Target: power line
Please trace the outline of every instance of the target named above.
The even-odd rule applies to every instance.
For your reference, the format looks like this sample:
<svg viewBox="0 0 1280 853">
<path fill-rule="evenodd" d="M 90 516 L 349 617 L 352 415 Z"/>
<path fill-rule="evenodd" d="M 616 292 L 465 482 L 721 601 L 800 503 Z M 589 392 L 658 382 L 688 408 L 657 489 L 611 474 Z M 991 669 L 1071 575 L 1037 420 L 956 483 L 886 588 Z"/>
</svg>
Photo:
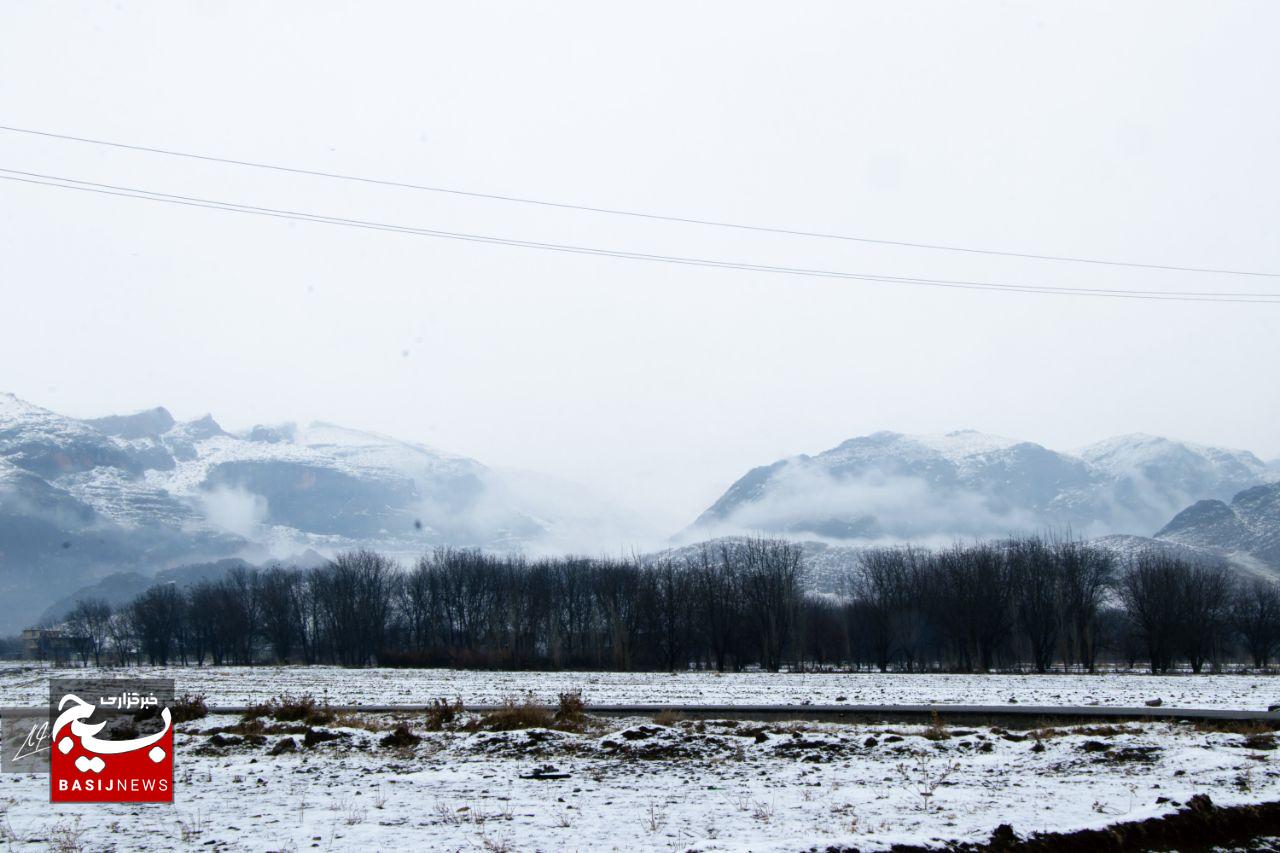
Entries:
<svg viewBox="0 0 1280 853">
<path fill-rule="evenodd" d="M 976 290 L 1139 299 L 1166 301 L 1280 304 L 1280 294 L 1260 293 L 1227 294 L 1203 292 L 1126 290 L 1097 288 L 1082 288 L 895 276 L 856 272 L 766 265 L 682 256 L 663 255 L 578 245 L 550 243 L 462 232 L 453 232 L 274 208 L 269 208 L 204 198 L 169 194 L 131 187 L 97 183 L 51 175 L 0 168 L 0 179 L 16 182 L 162 203 L 389 232 L 533 249 L 683 265 L 813 277 L 853 280 L 904 285 Z"/>
<path fill-rule="evenodd" d="M 979 248 L 946 244 L 876 238 L 724 221 L 554 201 L 529 197 L 480 192 L 272 164 L 64 134 L 34 129 L 0 125 L 0 131 L 23 134 L 183 158 L 390 187 L 446 194 L 474 198 L 634 218 L 809 238 L 836 240 L 898 247 L 1039 260 L 1170 271 L 1278 278 L 1280 273 L 1129 261 Z"/>
</svg>

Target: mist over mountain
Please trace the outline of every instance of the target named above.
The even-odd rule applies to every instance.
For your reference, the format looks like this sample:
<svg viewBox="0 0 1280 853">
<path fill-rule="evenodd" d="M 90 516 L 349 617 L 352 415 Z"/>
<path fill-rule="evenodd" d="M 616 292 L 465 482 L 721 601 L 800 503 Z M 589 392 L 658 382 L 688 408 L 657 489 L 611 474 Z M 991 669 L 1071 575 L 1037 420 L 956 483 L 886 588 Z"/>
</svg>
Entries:
<svg viewBox="0 0 1280 853">
<path fill-rule="evenodd" d="M 1159 539 L 1217 552 L 1239 560 L 1254 560 L 1280 573 L 1280 482 L 1245 489 L 1233 496 L 1230 502 L 1214 499 L 1198 501 L 1178 514 L 1156 534 Z"/>
<path fill-rule="evenodd" d="M 691 537 L 758 531 L 857 541 L 940 541 L 958 537 L 996 537 L 1048 528 L 1070 529 L 1079 536 L 1094 537 L 1117 533 L 1151 535 L 1182 509 L 1199 499 L 1229 500 L 1236 492 L 1277 478 L 1276 472 L 1250 452 L 1209 447 L 1141 434 L 1112 437 L 1068 455 L 1033 443 L 965 430 L 941 435 L 907 435 L 885 431 L 851 439 L 821 454 L 795 456 L 750 471 L 737 481 L 685 531 Z"/>
<path fill-rule="evenodd" d="M 211 416 L 178 423 L 163 407 L 126 415 L 81 420 L 63 416 L 0 392 L 0 592 L 9 604 L 0 615 L 0 631 L 10 631 L 34 621 L 50 603 L 107 575 L 136 573 L 148 579 L 158 570 L 237 557 L 254 563 L 291 558 L 309 550 L 324 554 L 366 545 L 408 560 L 437 544 L 537 551 L 582 548 L 598 534 L 628 535 L 618 513 L 579 487 L 532 473 L 495 471 L 477 461 L 417 444 L 328 424 L 258 426 L 237 435 L 222 429 Z"/>
<path fill-rule="evenodd" d="M 312 561 L 352 547 L 371 547 L 407 562 L 436 545 L 544 553 L 638 548 L 657 539 L 637 532 L 633 519 L 578 485 L 531 472 L 496 470 L 469 458 L 410 442 L 324 423 L 261 425 L 233 434 L 210 416 L 179 422 L 164 408 L 89 419 L 67 417 L 0 393 L 0 592 L 10 604 L 0 616 L 0 631 L 11 631 L 67 606 L 74 593 L 93 589 L 117 600 L 154 582 L 158 571 L 174 570 L 173 578 L 196 578 L 231 559 L 259 565 L 273 560 Z M 963 430 L 936 437 L 885 432 L 854 438 L 818 455 L 788 458 L 748 472 L 674 542 L 679 543 L 762 531 L 802 539 L 819 575 L 830 575 L 865 544 L 907 541 L 926 545 L 1054 528 L 1086 537 L 1109 536 L 1119 550 L 1153 542 L 1227 556 L 1243 566 L 1280 572 L 1280 474 L 1252 454 L 1137 434 L 1108 439 L 1068 455 L 1032 443 Z"/>
</svg>

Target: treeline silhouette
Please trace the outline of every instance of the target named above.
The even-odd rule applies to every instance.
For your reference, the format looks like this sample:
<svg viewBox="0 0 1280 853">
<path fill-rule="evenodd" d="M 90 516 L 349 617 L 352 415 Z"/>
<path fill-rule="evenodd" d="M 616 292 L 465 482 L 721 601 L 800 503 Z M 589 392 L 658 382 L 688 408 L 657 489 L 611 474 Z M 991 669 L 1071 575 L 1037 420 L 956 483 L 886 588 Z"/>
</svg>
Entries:
<svg viewBox="0 0 1280 853">
<path fill-rule="evenodd" d="M 1095 670 L 1104 664 L 1164 672 L 1185 665 L 1197 672 L 1237 661 L 1265 668 L 1280 644 L 1280 595 L 1271 581 L 1241 578 L 1225 565 L 1152 550 L 1121 559 L 1109 551 L 1068 539 L 1030 537 L 932 550 L 907 547 L 866 549 L 843 573 L 838 594 L 806 593 L 804 556 L 798 544 L 760 537 L 705 545 L 684 557 L 643 561 L 567 557 L 535 560 L 456 549 L 438 549 L 407 570 L 375 551 L 350 551 L 315 569 L 240 569 L 182 591 L 173 585 L 155 586 L 116 611 L 102 600 L 79 600 L 63 628 L 71 647 L 84 663 L 219 664 L 286 663 L 520 669 L 662 670 L 713 669 L 718 671 L 843 668 L 886 671 Z"/>
</svg>

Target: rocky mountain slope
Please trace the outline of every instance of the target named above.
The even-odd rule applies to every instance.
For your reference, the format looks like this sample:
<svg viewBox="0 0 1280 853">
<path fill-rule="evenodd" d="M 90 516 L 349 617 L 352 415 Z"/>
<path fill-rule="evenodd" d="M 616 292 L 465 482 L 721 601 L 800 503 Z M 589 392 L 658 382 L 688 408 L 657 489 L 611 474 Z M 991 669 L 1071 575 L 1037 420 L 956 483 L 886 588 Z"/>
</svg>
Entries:
<svg viewBox="0 0 1280 853">
<path fill-rule="evenodd" d="M 1225 499 L 1242 489 L 1276 479 L 1276 473 L 1250 452 L 1203 446 L 1140 434 L 1111 438 L 1068 455 L 1034 443 L 968 431 L 936 436 L 880 432 L 856 438 L 814 456 L 802 455 L 754 469 L 737 481 L 695 522 L 691 535 L 757 531 L 810 535 L 832 540 L 943 540 L 956 537 L 988 537 L 1051 527 L 1089 536 L 1123 533 L 1150 535 L 1182 508 L 1199 499 Z"/>
<path fill-rule="evenodd" d="M 1216 552 L 1239 559 L 1253 559 L 1280 573 L 1280 483 L 1271 483 L 1240 491 L 1228 502 L 1216 499 L 1201 500 L 1179 513 L 1155 535 L 1158 539 Z"/>
<path fill-rule="evenodd" d="M 7 605 L 0 610 L 0 631 L 12 631 L 35 619 L 48 604 L 104 574 L 133 571 L 149 576 L 159 569 L 234 556 L 256 561 L 290 556 L 310 548 L 323 552 L 366 544 L 401 555 L 415 555 L 437 543 L 497 548 L 518 547 L 554 529 L 558 523 L 518 504 L 498 476 L 479 462 L 420 445 L 325 424 L 258 427 L 239 435 L 226 432 L 210 417 L 179 423 L 162 407 L 131 415 L 82 420 L 67 417 L 0 393 L 0 591 Z"/>
</svg>

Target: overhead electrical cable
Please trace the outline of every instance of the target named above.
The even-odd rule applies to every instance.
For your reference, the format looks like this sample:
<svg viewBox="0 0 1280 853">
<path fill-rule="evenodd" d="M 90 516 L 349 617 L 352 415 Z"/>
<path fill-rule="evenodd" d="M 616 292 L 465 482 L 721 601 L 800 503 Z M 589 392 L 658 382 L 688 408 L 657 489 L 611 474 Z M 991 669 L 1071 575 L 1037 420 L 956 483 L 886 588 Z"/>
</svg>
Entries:
<svg viewBox="0 0 1280 853">
<path fill-rule="evenodd" d="M 880 238 L 752 224 L 573 203 L 515 195 L 482 192 L 259 162 L 100 139 L 28 128 L 0 125 L 0 131 L 50 138 L 168 156 L 389 187 L 608 215 L 808 238 L 844 241 L 907 248 L 996 256 L 1035 260 L 1195 273 L 1280 278 L 1280 272 L 1272 272 L 1144 262 L 984 248 L 929 242 Z"/>
<path fill-rule="evenodd" d="M 1083 288 L 898 276 L 858 272 L 766 265 L 743 262 L 636 252 L 579 245 L 551 243 L 462 232 L 453 232 L 283 209 L 270 208 L 204 198 L 163 193 L 138 188 L 85 181 L 65 177 L 0 168 L 0 180 L 134 199 L 292 220 L 514 247 L 683 265 L 823 278 L 855 280 L 890 284 L 993 291 L 1174 301 L 1280 304 L 1280 294 L 1249 293 L 1227 294 L 1204 292 L 1127 290 L 1099 288 Z"/>
</svg>

